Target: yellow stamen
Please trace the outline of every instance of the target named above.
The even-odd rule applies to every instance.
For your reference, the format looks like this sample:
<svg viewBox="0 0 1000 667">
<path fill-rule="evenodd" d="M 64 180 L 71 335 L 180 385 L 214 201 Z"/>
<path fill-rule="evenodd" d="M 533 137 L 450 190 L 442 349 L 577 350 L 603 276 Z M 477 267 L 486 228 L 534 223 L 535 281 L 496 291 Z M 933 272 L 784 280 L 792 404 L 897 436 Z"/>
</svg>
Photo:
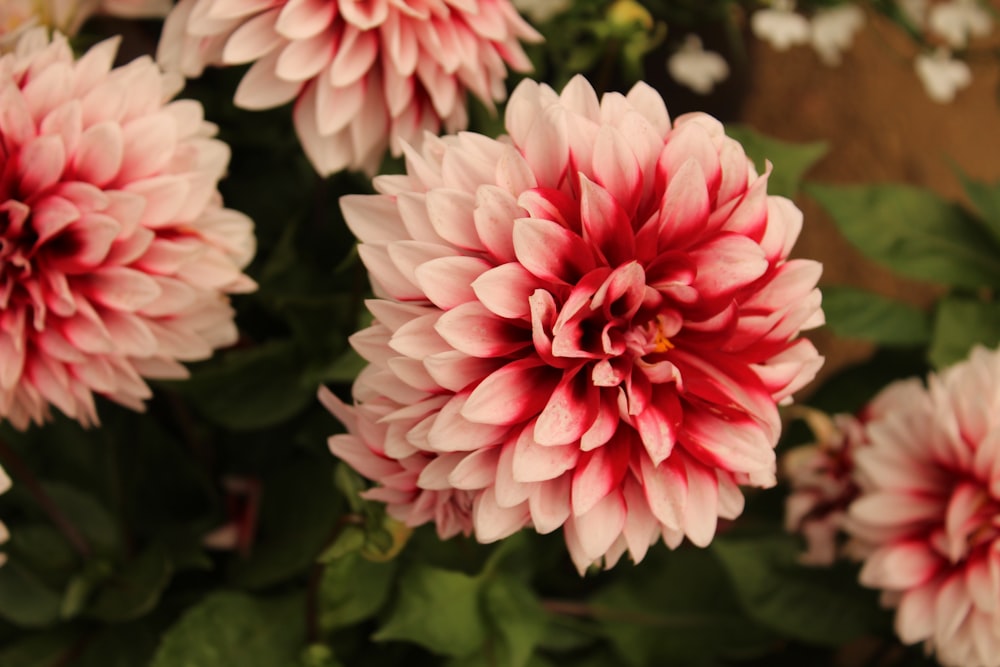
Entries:
<svg viewBox="0 0 1000 667">
<path fill-rule="evenodd" d="M 657 353 L 662 353 L 674 348 L 675 347 L 668 338 L 664 336 L 660 330 L 658 329 L 654 339 L 654 351 Z"/>
</svg>

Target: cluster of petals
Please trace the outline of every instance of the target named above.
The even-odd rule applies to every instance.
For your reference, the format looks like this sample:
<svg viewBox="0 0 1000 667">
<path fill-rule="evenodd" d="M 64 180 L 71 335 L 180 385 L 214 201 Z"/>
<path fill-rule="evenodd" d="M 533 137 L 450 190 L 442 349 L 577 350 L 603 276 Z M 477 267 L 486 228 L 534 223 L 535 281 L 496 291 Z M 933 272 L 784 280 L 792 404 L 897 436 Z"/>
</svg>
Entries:
<svg viewBox="0 0 1000 667">
<path fill-rule="evenodd" d="M 804 417 L 818 439 L 815 443 L 794 448 L 781 458 L 781 472 L 791 488 L 785 506 L 785 527 L 787 531 L 801 535 L 806 543 L 806 548 L 799 560 L 806 565 L 831 565 L 842 553 L 842 533 L 847 507 L 857 497 L 858 489 L 853 479 L 855 450 L 865 443 L 863 420 L 853 415 L 839 414 L 831 416 L 809 410 Z"/>
<path fill-rule="evenodd" d="M 171 0 L 4 0 L 0 5 L 0 49 L 10 49 L 19 36 L 32 28 L 41 26 L 69 35 L 75 34 L 87 19 L 96 14 L 133 18 L 165 17 L 172 5 Z"/>
<path fill-rule="evenodd" d="M 306 153 L 319 173 L 328 174 L 347 168 L 375 173 L 388 147 L 399 156 L 403 143 L 418 144 L 426 131 L 437 133 L 443 125 L 450 133 L 467 127 L 466 92 L 470 92 L 489 107 L 506 96 L 507 65 L 524 72 L 532 67 L 518 40 L 537 41 L 542 37 L 523 20 L 508 0 L 224 0 L 181 0 L 165 23 L 158 54 L 159 62 L 188 76 L 199 76 L 205 66 L 253 63 L 236 91 L 235 104 L 246 109 L 265 109 L 295 101 L 294 125 Z"/>
<path fill-rule="evenodd" d="M 143 58 L 113 69 L 118 40 L 102 41 L 76 61 L 64 36 L 49 39 L 42 28 L 23 35 L 14 51 L 0 58 L 0 311 L 0 416 L 19 428 L 47 419 L 51 405 L 87 425 L 96 421 L 94 393 L 139 410 L 151 392 L 143 378 L 181 378 L 187 373 L 179 361 L 204 360 L 214 348 L 234 342 L 236 333 L 227 293 L 253 290 L 254 282 L 240 272 L 254 253 L 253 225 L 246 216 L 223 207 L 216 187 L 230 160 L 227 146 L 212 137 L 216 128 L 204 121 L 201 105 L 191 100 L 170 101 L 183 81 L 163 75 L 152 59 Z"/>
<path fill-rule="evenodd" d="M 5 493 L 11 486 L 11 481 L 5 470 L 0 466 L 0 494 Z M 0 546 L 9 540 L 9 532 L 5 523 L 0 520 Z M 0 566 L 6 563 L 7 557 L 5 553 L 0 552 Z"/>
<path fill-rule="evenodd" d="M 882 604 L 896 608 L 895 628 L 904 643 L 924 643 L 946 667 L 994 667 L 1000 664 L 1000 381 L 1000 353 L 976 347 L 969 359 L 929 378 L 926 388 L 919 380 L 901 381 L 884 390 L 881 413 L 865 423 L 867 445 L 855 451 L 856 478 L 861 494 L 850 506 L 846 526 L 865 560 L 859 576 L 863 585 L 882 590 Z"/>
<path fill-rule="evenodd" d="M 352 344 L 369 363 L 354 385 L 355 406 L 343 405 L 327 391 L 323 400 L 350 431 L 330 439 L 331 450 L 377 484 L 368 497 L 387 503 L 390 515 L 411 525 L 435 521 L 441 536 L 473 531 L 481 543 L 501 539 L 528 525 L 543 534 L 562 528 L 572 560 L 581 571 L 596 563 L 611 567 L 626 551 L 637 563 L 660 538 L 673 548 L 686 537 L 699 546 L 712 541 L 719 518 L 735 518 L 744 508 L 740 485 L 771 486 L 777 481 L 774 447 L 781 428 L 777 405 L 813 377 L 822 360 L 800 330 L 822 324 L 817 262 L 787 259 L 803 220 L 790 200 L 766 195 L 767 174 L 758 175 L 742 149 L 714 118 L 698 113 L 671 120 L 660 96 L 646 84 L 599 98 L 584 78 L 576 76 L 559 95 L 547 86 L 524 80 L 511 96 L 505 118 L 508 135 L 497 140 L 470 133 L 425 140 L 422 150 L 406 149 L 407 174 L 375 178 L 376 195 L 344 196 L 341 205 L 379 298 L 368 303 L 376 322 L 352 337 Z"/>
</svg>

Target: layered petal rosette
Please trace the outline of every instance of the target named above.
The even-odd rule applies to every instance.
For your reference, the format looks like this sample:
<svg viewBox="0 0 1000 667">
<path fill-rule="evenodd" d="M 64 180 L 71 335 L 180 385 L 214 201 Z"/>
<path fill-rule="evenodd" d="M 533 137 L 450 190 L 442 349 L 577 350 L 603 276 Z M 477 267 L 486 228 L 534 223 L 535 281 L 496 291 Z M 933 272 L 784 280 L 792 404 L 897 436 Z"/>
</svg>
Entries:
<svg viewBox="0 0 1000 667">
<path fill-rule="evenodd" d="M 470 133 L 426 139 L 422 151 L 406 148 L 407 174 L 376 178 L 377 195 L 345 196 L 341 205 L 379 296 L 368 304 L 376 323 L 351 339 L 369 365 L 354 384 L 355 408 L 343 406 L 327 393 L 327 403 L 345 417 L 350 433 L 330 440 L 332 451 L 379 484 L 370 495 L 387 503 L 391 515 L 412 525 L 434 520 L 443 535 L 472 529 L 482 543 L 500 539 L 527 525 L 544 534 L 562 528 L 572 557 L 581 571 L 600 559 L 609 567 L 626 551 L 638 562 L 659 538 L 674 547 L 686 536 L 698 546 L 710 543 L 719 517 L 735 518 L 744 506 L 739 484 L 775 484 L 775 444 L 781 427 L 776 405 L 813 377 L 822 360 L 798 331 L 822 323 L 816 262 L 787 259 L 802 224 L 801 214 L 789 200 L 766 195 L 767 175 L 757 175 L 742 149 L 715 119 L 700 113 L 671 122 L 660 95 L 644 84 L 599 99 L 584 78 L 576 77 L 561 94 L 528 80 L 519 84 L 506 110 L 507 137 L 496 140 Z"/>
<path fill-rule="evenodd" d="M 22 37 L 15 52 L 0 57 L 0 331 L 0 416 L 19 428 L 47 419 L 50 404 L 85 424 L 96 423 L 94 393 L 139 410 L 151 392 L 142 378 L 181 378 L 187 371 L 177 362 L 205 359 L 214 348 L 232 343 L 237 335 L 227 293 L 251 291 L 255 283 L 241 272 L 256 248 L 250 219 L 223 206 L 216 187 L 230 160 L 227 146 L 212 137 L 216 128 L 203 120 L 201 104 L 188 100 L 170 101 L 182 81 L 164 76 L 149 57 L 112 70 L 118 41 L 105 40 L 76 61 L 64 37 L 57 35 L 50 41 L 41 28 Z"/>
<path fill-rule="evenodd" d="M 832 565 L 842 551 L 842 529 L 847 507 L 857 497 L 858 489 L 854 479 L 854 453 L 865 441 L 863 421 L 853 415 L 839 414 L 829 417 L 820 413 L 808 413 L 806 419 L 818 439 L 817 443 L 797 447 L 786 453 L 781 460 L 782 471 L 791 488 L 785 507 L 785 529 L 790 532 L 801 534 L 806 543 L 806 550 L 799 556 L 802 563 L 810 565 Z"/>
<path fill-rule="evenodd" d="M 418 145 L 425 130 L 437 133 L 443 124 L 450 133 L 467 127 L 466 92 L 470 92 L 489 107 L 506 96 L 507 65 L 524 72 L 532 67 L 518 40 L 537 41 L 542 37 L 523 20 L 508 0 L 313 0 L 181 0 L 165 23 L 158 56 L 160 62 L 191 77 L 200 75 L 205 66 L 253 63 L 237 90 L 234 103 L 246 109 L 266 109 L 295 101 L 294 120 L 299 139 L 316 170 L 325 175 L 347 168 L 375 173 L 388 147 L 398 156 L 403 142 Z"/>
<path fill-rule="evenodd" d="M 977 347 L 967 360 L 929 378 L 927 388 L 917 380 L 899 382 L 886 389 L 881 397 L 886 409 L 866 424 L 867 445 L 856 452 L 856 479 L 862 491 L 849 508 L 847 526 L 865 560 L 859 576 L 864 585 L 882 590 L 882 604 L 896 608 L 895 628 L 904 643 L 924 643 L 944 666 L 955 667 L 987 667 L 1000 665 L 1000 391 L 1000 353 Z"/>
</svg>

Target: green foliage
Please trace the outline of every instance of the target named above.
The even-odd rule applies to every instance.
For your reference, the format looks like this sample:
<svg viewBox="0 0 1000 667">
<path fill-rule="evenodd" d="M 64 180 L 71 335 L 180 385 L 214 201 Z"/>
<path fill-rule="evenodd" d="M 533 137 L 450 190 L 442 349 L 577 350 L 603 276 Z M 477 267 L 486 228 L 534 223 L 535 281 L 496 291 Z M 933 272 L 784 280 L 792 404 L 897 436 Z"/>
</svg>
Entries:
<svg viewBox="0 0 1000 667">
<path fill-rule="evenodd" d="M 905 276 L 943 285 L 975 289 L 983 285 L 1000 286 L 1000 245 L 985 231 L 980 223 L 957 205 L 950 203 L 931 193 L 911 186 L 896 185 L 849 186 L 811 185 L 806 189 L 831 216 L 845 237 L 869 257 Z"/>
<path fill-rule="evenodd" d="M 401 573 L 398 598 L 392 611 L 374 638 L 378 641 L 401 640 L 411 641 L 439 654 L 458 657 L 468 656 L 480 649 L 487 637 L 487 625 L 480 606 L 481 579 L 464 573 L 446 570 L 421 564 L 414 564 Z"/>
<path fill-rule="evenodd" d="M 993 237 L 995 241 L 1000 242 L 1000 183 L 988 184 L 974 181 L 959 170 L 958 174 L 966 194 L 978 214 L 984 227 Z"/>
<path fill-rule="evenodd" d="M 1000 341 L 1000 304 L 974 299 L 954 296 L 945 298 L 938 303 L 934 318 L 933 340 L 928 353 L 929 360 L 938 369 L 948 366 L 967 357 L 972 347 L 978 344 L 994 348 Z"/>
<path fill-rule="evenodd" d="M 804 143 L 794 143 L 778 140 L 762 135 L 748 126 L 736 124 L 727 124 L 726 134 L 741 143 L 746 153 L 753 161 L 759 173 L 764 174 L 768 161 L 773 165 L 773 171 L 768 180 L 768 194 L 793 198 L 798 195 L 803 177 L 828 151 L 828 145 L 822 142 Z"/>
<path fill-rule="evenodd" d="M 30 628 L 47 626 L 60 618 L 61 598 L 58 593 L 46 585 L 24 565 L 13 559 L 0 569 L 0 617 L 20 626 Z"/>
<path fill-rule="evenodd" d="M 320 629 L 327 633 L 335 629 L 352 625 L 370 618 L 384 606 L 392 590 L 397 568 L 397 561 L 373 562 L 361 556 L 360 551 L 352 551 L 330 561 L 324 568 L 318 590 L 319 604 L 318 612 Z"/>
<path fill-rule="evenodd" d="M 898 346 L 918 346 L 927 344 L 931 337 L 931 325 L 929 315 L 915 307 L 877 294 L 854 288 L 838 286 L 824 286 L 822 290 L 823 296 L 823 308 L 828 326 L 837 336 L 867 340 L 881 345 Z"/>
<path fill-rule="evenodd" d="M 151 663 L 151 667 L 274 667 L 293 665 L 299 653 L 304 634 L 301 611 L 304 607 L 304 600 L 298 595 L 275 599 L 260 599 L 245 594 L 230 592 L 217 592 L 207 597 L 187 611 L 183 616 L 164 636 Z"/>
<path fill-rule="evenodd" d="M 316 460 L 312 457 L 303 457 L 280 468 L 263 480 L 259 521 L 254 549 L 248 558 L 232 559 L 228 570 L 230 581 L 235 585 L 251 589 L 260 589 L 276 583 L 309 567 L 328 540 L 342 511 L 342 505 L 332 483 L 334 461 L 330 459 Z"/>
<path fill-rule="evenodd" d="M 689 547 L 670 553 L 657 544 L 641 566 L 618 575 L 615 580 L 590 598 L 594 617 L 619 656 L 629 667 L 639 667 L 678 663 L 711 658 L 734 658 L 758 655 L 768 648 L 775 637 L 745 613 L 726 578 L 726 573 L 707 552 Z"/>
<path fill-rule="evenodd" d="M 795 561 L 802 548 L 796 539 L 781 535 L 756 538 L 731 538 L 721 537 L 713 542 L 712 550 L 725 568 L 746 612 L 750 617 L 784 636 L 807 642 L 837 646 L 864 634 L 882 632 L 886 626 L 886 615 L 878 609 L 876 593 L 861 589 L 856 582 L 856 573 L 853 567 L 814 568 L 800 565 Z"/>
</svg>

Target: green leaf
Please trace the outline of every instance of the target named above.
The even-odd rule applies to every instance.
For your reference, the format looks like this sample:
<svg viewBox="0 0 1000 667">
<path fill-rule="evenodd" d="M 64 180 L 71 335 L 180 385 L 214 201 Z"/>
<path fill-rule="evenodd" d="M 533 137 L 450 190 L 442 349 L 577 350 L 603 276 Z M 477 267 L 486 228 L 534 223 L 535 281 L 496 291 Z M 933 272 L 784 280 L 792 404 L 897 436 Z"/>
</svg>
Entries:
<svg viewBox="0 0 1000 667">
<path fill-rule="evenodd" d="M 770 161 L 774 168 L 768 182 L 768 193 L 793 198 L 798 194 L 804 174 L 828 152 L 828 145 L 822 142 L 806 143 L 791 143 L 767 137 L 744 125 L 733 124 L 726 126 L 726 134 L 741 143 L 745 152 L 754 162 L 759 172 L 763 174 L 766 166 L 765 161 Z"/>
<path fill-rule="evenodd" d="M 171 383 L 172 387 L 190 398 L 192 403 L 205 417 L 222 426 L 235 431 L 249 431 L 274 425 L 293 417 L 315 400 L 316 386 L 310 382 L 305 382 L 302 374 L 307 364 L 300 352 L 299 344 L 293 340 L 272 340 L 254 347 L 229 351 L 219 359 L 203 364 L 194 370 L 191 378 L 183 382 Z"/>
<path fill-rule="evenodd" d="M 521 581 L 511 576 L 504 576 L 491 580 L 484 592 L 484 604 L 490 626 L 495 629 L 494 640 L 490 642 L 493 657 L 491 664 L 495 667 L 526 667 L 546 631 L 547 617 L 533 591 Z"/>
<path fill-rule="evenodd" d="M 326 632 L 362 621 L 376 614 L 387 601 L 395 576 L 397 561 L 373 562 L 362 557 L 356 550 L 330 562 L 325 567 L 319 587 L 318 611 L 320 628 Z"/>
<path fill-rule="evenodd" d="M 845 237 L 869 257 L 908 277 L 951 286 L 977 288 L 986 285 L 1000 285 L 1000 246 L 958 205 L 945 201 L 933 193 L 906 185 L 836 186 L 810 185 L 807 190 L 831 216 Z"/>
<path fill-rule="evenodd" d="M 164 636 L 150 667 L 283 667 L 294 664 L 299 656 L 304 635 L 304 601 L 299 595 L 273 600 L 261 600 L 245 594 L 229 592 L 218 592 L 210 595 L 188 610 Z"/>
<path fill-rule="evenodd" d="M 79 633 L 65 626 L 47 631 L 29 634 L 0 650 L 0 664 L 4 667 L 51 667 L 58 664 L 63 655 L 69 652 L 74 645 L 79 639 Z"/>
<path fill-rule="evenodd" d="M 119 530 L 112 516 L 98 500 L 88 493 L 69 484 L 58 482 L 44 482 L 42 486 L 46 493 L 58 508 L 81 534 L 95 554 L 113 556 L 118 554 L 121 546 Z"/>
<path fill-rule="evenodd" d="M 823 298 L 823 307 L 828 327 L 839 337 L 868 340 L 881 345 L 916 346 L 927 344 L 931 337 L 930 316 L 918 308 L 880 295 L 856 288 L 839 286 L 827 286 L 822 288 Z"/>
<path fill-rule="evenodd" d="M 228 569 L 229 578 L 234 585 L 251 589 L 259 589 L 281 581 L 311 566 L 331 535 L 343 505 L 332 481 L 334 460 L 308 456 L 285 465 L 263 480 L 258 528 L 252 551 L 248 558 L 233 559 Z"/>
<path fill-rule="evenodd" d="M 88 615 L 109 622 L 120 622 L 137 618 L 151 611 L 157 604 L 163 591 L 169 583 L 173 572 L 172 564 L 164 548 L 154 543 L 108 580 L 97 594 L 88 611 Z"/>
<path fill-rule="evenodd" d="M 879 607 L 875 592 L 863 589 L 856 582 L 856 568 L 845 565 L 828 568 L 812 568 L 799 565 L 797 561 L 801 548 L 794 536 L 781 535 L 750 539 L 720 538 L 713 541 L 712 550 L 725 568 L 746 611 L 751 617 L 788 637 L 807 642 L 832 646 L 837 646 L 865 634 L 885 630 L 886 615 Z"/>
<path fill-rule="evenodd" d="M 935 313 L 933 335 L 928 357 L 934 367 L 940 369 L 966 358 L 973 346 L 979 344 L 994 348 L 1000 341 L 1000 304 L 959 297 L 946 297 L 939 302 Z"/>
<path fill-rule="evenodd" d="M 51 525 L 38 523 L 20 523 L 6 546 L 7 552 L 14 555 L 24 562 L 31 563 L 33 569 L 43 574 L 66 575 L 72 572 L 78 565 L 78 557 L 62 534 Z"/>
<path fill-rule="evenodd" d="M 1000 241 L 1000 183 L 989 184 L 972 180 L 963 172 L 956 170 L 966 194 L 981 217 L 980 220 L 984 227 L 988 230 L 995 240 Z"/>
<path fill-rule="evenodd" d="M 22 563 L 12 558 L 0 570 L 0 616 L 17 625 L 24 627 L 42 627 L 50 624 L 60 618 L 61 596 L 45 585 Z"/>
<path fill-rule="evenodd" d="M 702 661 L 716 656 L 737 657 L 757 654 L 772 642 L 774 636 L 746 615 L 726 578 L 725 570 L 702 549 L 684 547 L 672 552 L 664 550 L 648 554 L 643 563 L 632 571 L 621 575 L 591 598 L 586 605 L 592 617 L 600 622 L 600 629 L 624 661 L 634 667 Z"/>
<path fill-rule="evenodd" d="M 486 625 L 478 603 L 482 582 L 480 578 L 457 572 L 416 564 L 408 569 L 400 578 L 398 599 L 386 623 L 374 636 L 376 641 L 401 640 L 414 642 L 436 653 L 457 657 L 468 656 L 482 647 L 487 635 Z"/>
</svg>

